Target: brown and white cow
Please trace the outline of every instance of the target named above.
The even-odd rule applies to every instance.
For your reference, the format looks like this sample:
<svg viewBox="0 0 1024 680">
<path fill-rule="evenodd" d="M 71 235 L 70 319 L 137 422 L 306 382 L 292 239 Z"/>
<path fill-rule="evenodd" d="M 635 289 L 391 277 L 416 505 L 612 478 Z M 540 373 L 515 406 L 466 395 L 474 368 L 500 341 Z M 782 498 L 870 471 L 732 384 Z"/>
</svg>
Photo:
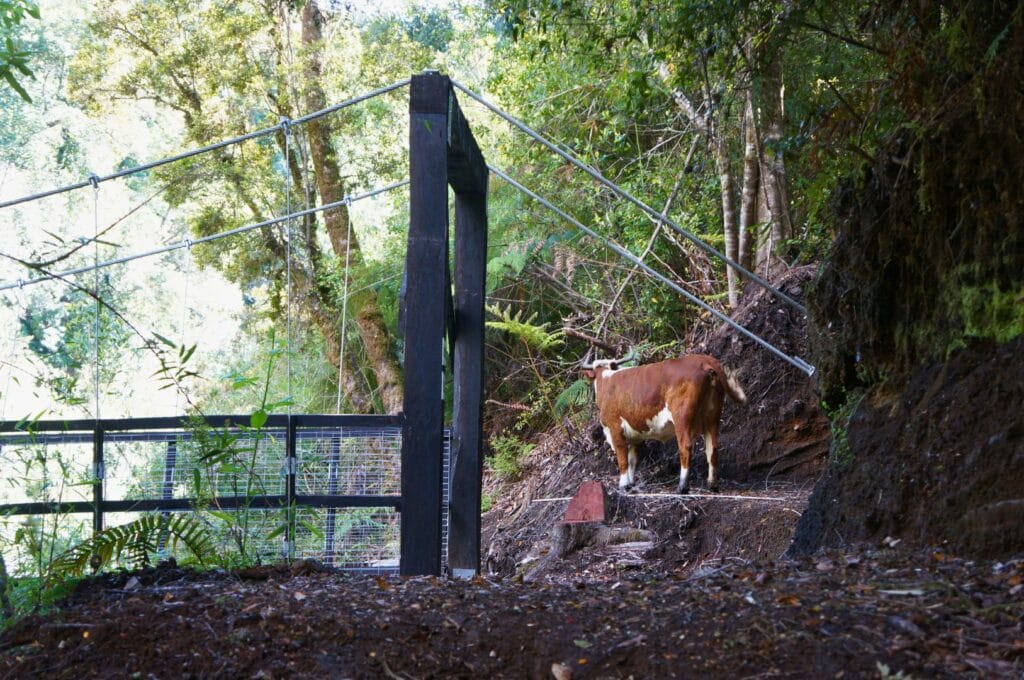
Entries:
<svg viewBox="0 0 1024 680">
<path fill-rule="evenodd" d="M 636 484 L 637 442 L 648 439 L 666 441 L 675 436 L 678 444 L 680 465 L 679 494 L 686 493 L 689 487 L 688 476 L 692 444 L 696 437 L 703 435 L 708 466 L 708 488 L 717 490 L 716 455 L 718 428 L 725 394 L 737 403 L 744 404 L 747 398 L 737 380 L 727 373 L 715 358 L 707 355 L 687 355 L 682 357 L 637 367 L 619 368 L 616 360 L 602 360 L 583 364 L 583 375 L 594 383 L 595 395 L 606 440 L 615 452 L 620 473 L 619 486 L 626 491 Z"/>
</svg>

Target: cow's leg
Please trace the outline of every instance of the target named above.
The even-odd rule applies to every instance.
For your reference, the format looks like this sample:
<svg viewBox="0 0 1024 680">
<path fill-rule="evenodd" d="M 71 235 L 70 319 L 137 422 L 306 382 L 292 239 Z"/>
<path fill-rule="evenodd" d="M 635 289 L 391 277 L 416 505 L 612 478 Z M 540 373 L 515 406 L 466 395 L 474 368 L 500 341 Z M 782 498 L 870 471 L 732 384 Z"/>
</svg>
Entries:
<svg viewBox="0 0 1024 680">
<path fill-rule="evenodd" d="M 619 472 L 619 487 L 623 490 L 628 490 L 632 485 L 632 476 L 630 473 L 628 451 L 631 450 L 620 428 L 611 428 L 604 426 L 603 428 L 606 439 L 609 445 L 615 453 Z"/>
<path fill-rule="evenodd" d="M 637 450 L 636 445 L 631 442 L 628 447 L 628 469 L 627 474 L 629 487 L 636 485 Z"/>
<path fill-rule="evenodd" d="M 718 491 L 717 469 L 716 467 L 717 459 L 717 431 L 713 429 L 704 434 L 705 452 L 708 464 L 708 489 L 712 491 Z"/>
<path fill-rule="evenodd" d="M 680 495 L 687 493 L 689 489 L 689 482 L 688 477 L 692 447 L 692 437 L 691 432 L 693 416 L 692 410 L 687 408 L 679 408 L 672 412 L 678 448 L 680 465 L 680 477 L 677 491 Z"/>
</svg>

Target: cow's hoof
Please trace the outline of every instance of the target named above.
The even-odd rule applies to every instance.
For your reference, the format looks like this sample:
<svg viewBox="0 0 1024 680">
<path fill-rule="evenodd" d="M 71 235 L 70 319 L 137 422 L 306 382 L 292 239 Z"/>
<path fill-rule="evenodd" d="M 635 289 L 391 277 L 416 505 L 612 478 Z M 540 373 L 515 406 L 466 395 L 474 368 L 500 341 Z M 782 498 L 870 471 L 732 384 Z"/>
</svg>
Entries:
<svg viewBox="0 0 1024 680">
<path fill-rule="evenodd" d="M 708 491 L 713 493 L 717 493 L 719 490 L 719 485 L 717 481 L 708 484 Z"/>
<path fill-rule="evenodd" d="M 688 484 L 686 485 L 681 485 L 683 484 L 679 485 L 677 489 L 677 493 L 680 495 L 684 495 L 688 493 L 689 493 L 689 488 Z"/>
</svg>

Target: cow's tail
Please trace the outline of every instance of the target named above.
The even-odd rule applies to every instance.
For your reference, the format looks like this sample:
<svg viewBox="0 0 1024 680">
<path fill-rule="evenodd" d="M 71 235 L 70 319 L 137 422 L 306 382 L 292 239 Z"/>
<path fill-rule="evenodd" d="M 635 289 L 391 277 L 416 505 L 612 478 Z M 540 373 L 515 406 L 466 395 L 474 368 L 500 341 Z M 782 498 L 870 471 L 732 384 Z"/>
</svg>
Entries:
<svg viewBox="0 0 1024 680">
<path fill-rule="evenodd" d="M 739 382 L 736 374 L 723 367 L 723 372 L 725 376 L 725 388 L 727 393 L 732 400 L 739 404 L 745 404 L 747 400 L 746 396 Z"/>
</svg>

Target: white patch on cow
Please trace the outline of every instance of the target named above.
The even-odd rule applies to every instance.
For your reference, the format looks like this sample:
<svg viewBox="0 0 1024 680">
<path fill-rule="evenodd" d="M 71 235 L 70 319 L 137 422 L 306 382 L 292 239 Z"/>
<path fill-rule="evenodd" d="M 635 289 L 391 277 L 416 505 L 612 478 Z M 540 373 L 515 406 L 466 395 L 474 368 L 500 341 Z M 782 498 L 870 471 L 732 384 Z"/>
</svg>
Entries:
<svg viewBox="0 0 1024 680">
<path fill-rule="evenodd" d="M 641 431 L 632 427 L 624 417 L 620 418 L 621 426 L 624 434 L 628 439 L 636 441 L 648 439 L 655 439 L 661 441 L 667 441 L 675 435 L 674 422 L 670 411 L 666 405 L 660 412 L 646 421 L 646 429 Z"/>
<path fill-rule="evenodd" d="M 681 467 L 680 472 L 680 476 L 679 489 L 686 487 L 688 475 L 688 468 Z"/>
<path fill-rule="evenodd" d="M 614 452 L 615 448 L 613 442 L 611 430 L 607 426 L 603 426 L 602 428 L 606 440 L 609 445 Z"/>
<path fill-rule="evenodd" d="M 629 480 L 629 474 L 625 473 L 620 475 L 619 482 L 619 488 L 625 490 L 629 486 L 631 482 Z"/>
<path fill-rule="evenodd" d="M 641 439 L 642 435 L 634 429 L 632 427 L 626 419 L 625 417 L 621 417 L 620 420 L 621 428 L 625 437 L 628 439 L 634 440 Z"/>
<path fill-rule="evenodd" d="M 647 421 L 648 431 L 646 436 L 664 441 L 671 438 L 675 435 L 674 422 L 672 415 L 667 405 L 652 418 Z"/>
<path fill-rule="evenodd" d="M 638 455 L 634 446 L 630 446 L 628 452 L 628 470 L 627 474 L 628 478 L 628 483 L 631 485 L 635 483 L 635 475 Z"/>
</svg>

